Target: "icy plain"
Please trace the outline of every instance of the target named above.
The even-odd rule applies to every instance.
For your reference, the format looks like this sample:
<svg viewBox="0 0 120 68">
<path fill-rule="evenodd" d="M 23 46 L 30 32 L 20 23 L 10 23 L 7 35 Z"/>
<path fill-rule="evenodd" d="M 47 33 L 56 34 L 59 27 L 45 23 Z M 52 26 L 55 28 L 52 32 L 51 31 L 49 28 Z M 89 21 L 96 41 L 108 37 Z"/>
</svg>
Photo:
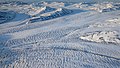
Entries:
<svg viewBox="0 0 120 68">
<path fill-rule="evenodd" d="M 29 2 L 14 1 L 10 2 L 0 2 L 0 68 L 120 68 L 120 3 L 110 2 L 104 2 L 100 3 L 92 2 L 77 2 L 79 3 L 72 2 L 63 2 L 65 1 L 58 2 L 47 1 L 35 2 Z"/>
</svg>

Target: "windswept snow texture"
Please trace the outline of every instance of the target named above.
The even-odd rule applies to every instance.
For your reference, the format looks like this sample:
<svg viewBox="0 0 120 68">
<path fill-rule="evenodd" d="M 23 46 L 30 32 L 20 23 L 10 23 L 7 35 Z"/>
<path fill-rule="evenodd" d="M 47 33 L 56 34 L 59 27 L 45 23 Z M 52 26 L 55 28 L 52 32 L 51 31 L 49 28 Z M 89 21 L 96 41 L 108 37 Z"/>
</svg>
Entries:
<svg viewBox="0 0 120 68">
<path fill-rule="evenodd" d="M 59 2 L 46 1 L 38 2 L 31 2 L 33 3 L 27 2 L 14 1 L 10 2 L 1 2 L 0 5 L 0 68 L 120 68 L 120 4 L 118 1 L 117 3 L 113 2 L 105 2 L 101 3 L 91 2 L 89 3 L 89 0 L 88 1 L 88 2 L 63 2 L 65 1 Z"/>
</svg>

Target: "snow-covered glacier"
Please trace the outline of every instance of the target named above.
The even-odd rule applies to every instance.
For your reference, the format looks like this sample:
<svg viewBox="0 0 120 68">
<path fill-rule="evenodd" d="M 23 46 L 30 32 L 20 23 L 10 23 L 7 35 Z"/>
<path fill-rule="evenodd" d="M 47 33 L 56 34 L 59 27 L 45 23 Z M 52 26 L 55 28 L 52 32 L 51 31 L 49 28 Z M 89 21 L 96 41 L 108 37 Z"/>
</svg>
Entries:
<svg viewBox="0 0 120 68">
<path fill-rule="evenodd" d="M 120 1 L 118 0 L 93 0 L 73 0 L 46 0 L 42 1 L 38 0 L 23 0 L 25 1 L 19 0 L 14 0 L 10 1 L 6 0 L 1 0 L 0 3 L 0 68 L 120 68 Z"/>
</svg>

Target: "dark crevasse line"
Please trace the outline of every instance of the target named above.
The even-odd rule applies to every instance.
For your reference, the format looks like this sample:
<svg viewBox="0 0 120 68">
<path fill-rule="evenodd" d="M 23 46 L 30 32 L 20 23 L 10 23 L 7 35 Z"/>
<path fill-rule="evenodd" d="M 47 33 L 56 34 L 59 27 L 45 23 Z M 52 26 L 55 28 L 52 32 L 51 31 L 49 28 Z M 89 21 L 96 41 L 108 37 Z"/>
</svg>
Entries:
<svg viewBox="0 0 120 68">
<path fill-rule="evenodd" d="M 118 58 L 110 56 L 100 54 L 91 52 L 86 50 L 82 50 L 73 48 L 69 48 L 61 47 L 50 47 L 53 49 L 59 49 L 66 50 L 79 51 L 92 54 L 97 55 L 103 57 L 105 57 L 113 59 L 118 60 L 120 64 L 120 59 L 120 58 Z"/>
</svg>

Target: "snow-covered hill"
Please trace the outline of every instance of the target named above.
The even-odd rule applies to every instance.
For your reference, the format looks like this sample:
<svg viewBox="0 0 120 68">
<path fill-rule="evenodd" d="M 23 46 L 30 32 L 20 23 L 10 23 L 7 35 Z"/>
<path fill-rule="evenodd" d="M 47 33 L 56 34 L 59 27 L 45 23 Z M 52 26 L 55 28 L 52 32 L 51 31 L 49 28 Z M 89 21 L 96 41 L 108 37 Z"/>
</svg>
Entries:
<svg viewBox="0 0 120 68">
<path fill-rule="evenodd" d="M 108 2 L 99 3 L 93 2 L 87 2 L 88 0 L 85 2 L 69 2 L 61 1 L 63 2 L 58 1 L 54 2 L 50 1 L 34 2 L 30 3 L 26 2 L 17 1 L 0 3 L 0 68 L 120 68 L 120 14 L 120 3 Z"/>
</svg>

